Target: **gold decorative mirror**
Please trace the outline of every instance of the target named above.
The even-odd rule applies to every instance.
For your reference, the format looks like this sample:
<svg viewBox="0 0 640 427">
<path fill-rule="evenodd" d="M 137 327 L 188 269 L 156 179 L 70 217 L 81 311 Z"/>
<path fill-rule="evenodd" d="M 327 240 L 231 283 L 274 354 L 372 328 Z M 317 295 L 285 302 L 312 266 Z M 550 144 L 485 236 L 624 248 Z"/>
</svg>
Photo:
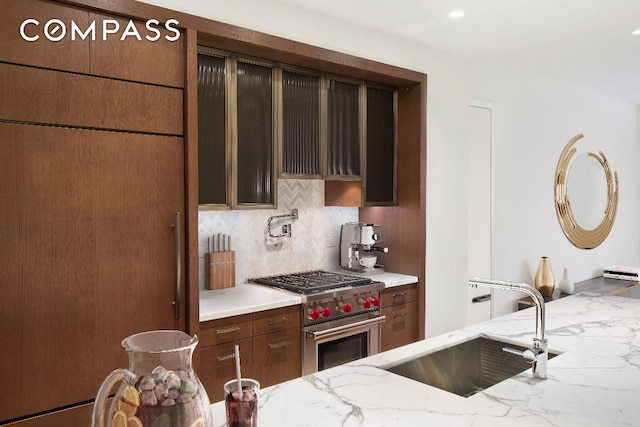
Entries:
<svg viewBox="0 0 640 427">
<path fill-rule="evenodd" d="M 618 181 L 617 172 L 612 173 L 608 162 L 605 156 L 601 151 L 597 154 L 590 152 L 583 153 L 571 161 L 577 150 L 574 146 L 584 135 L 578 134 L 568 142 L 561 154 L 557 166 L 555 180 L 555 202 L 557 215 L 564 233 L 571 243 L 582 249 L 593 249 L 599 245 L 605 240 L 612 228 L 616 215 L 618 203 Z"/>
</svg>

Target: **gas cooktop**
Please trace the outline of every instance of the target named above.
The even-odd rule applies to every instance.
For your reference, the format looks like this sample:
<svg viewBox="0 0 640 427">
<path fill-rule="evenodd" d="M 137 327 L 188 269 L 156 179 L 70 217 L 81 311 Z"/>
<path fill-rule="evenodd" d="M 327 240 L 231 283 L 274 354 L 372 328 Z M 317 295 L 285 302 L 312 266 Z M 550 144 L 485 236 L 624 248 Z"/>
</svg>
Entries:
<svg viewBox="0 0 640 427">
<path fill-rule="evenodd" d="M 304 294 L 311 294 L 338 288 L 364 286 L 373 283 L 371 279 L 358 276 L 320 270 L 309 271 L 262 277 L 250 279 L 251 282 L 280 288 Z"/>
</svg>

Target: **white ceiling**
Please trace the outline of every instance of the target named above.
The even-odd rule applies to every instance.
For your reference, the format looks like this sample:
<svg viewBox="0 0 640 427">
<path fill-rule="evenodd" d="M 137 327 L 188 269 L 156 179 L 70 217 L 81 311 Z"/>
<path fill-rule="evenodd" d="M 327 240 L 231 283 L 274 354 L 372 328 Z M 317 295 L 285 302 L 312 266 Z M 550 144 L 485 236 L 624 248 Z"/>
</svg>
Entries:
<svg viewBox="0 0 640 427">
<path fill-rule="evenodd" d="M 640 29 L 640 0 L 324 0 L 279 0 L 293 7 L 301 8 L 350 22 L 468 59 L 494 59 L 504 61 L 617 98 L 640 105 L 640 36 L 631 36 L 631 30 Z M 466 13 L 461 19 L 450 19 L 449 12 L 459 8 Z"/>
<path fill-rule="evenodd" d="M 216 19 L 225 15 L 230 23 L 241 23 L 251 16 L 260 30 L 260 20 L 268 20 L 268 13 L 282 13 L 302 11 L 305 16 L 321 15 L 365 27 L 470 60 L 492 59 L 509 62 L 523 68 L 575 84 L 600 93 L 640 105 L 640 36 L 631 36 L 631 30 L 640 29 L 640 0 L 322 0 L 188 0 L 137 0 Z M 457 9 L 463 10 L 466 14 L 460 19 L 451 19 L 448 13 Z M 292 21 L 289 33 L 304 23 Z M 275 12 L 273 6 L 280 6 Z"/>
</svg>

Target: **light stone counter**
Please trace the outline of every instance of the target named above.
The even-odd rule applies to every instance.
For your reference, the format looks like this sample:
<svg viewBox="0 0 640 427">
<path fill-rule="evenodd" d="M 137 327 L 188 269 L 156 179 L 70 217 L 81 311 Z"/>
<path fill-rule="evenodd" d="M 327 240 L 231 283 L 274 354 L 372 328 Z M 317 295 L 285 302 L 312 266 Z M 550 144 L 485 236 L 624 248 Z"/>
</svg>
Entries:
<svg viewBox="0 0 640 427">
<path fill-rule="evenodd" d="M 529 370 L 472 396 L 465 398 L 388 372 L 380 368 L 484 334 L 493 337 L 530 346 L 535 328 L 535 309 L 528 309 L 307 376 L 263 389 L 259 396 L 259 426 L 298 427 L 310 426 L 329 427 L 343 426 L 390 427 L 419 426 L 563 426 L 606 426 L 639 426 L 640 420 L 640 300 L 582 293 L 551 302 L 546 307 L 546 333 L 550 350 L 563 353 L 548 361 L 548 379 L 534 381 Z M 212 405 L 215 427 L 225 425 L 223 401 Z"/>
<path fill-rule="evenodd" d="M 365 277 L 369 278 L 374 281 L 379 281 L 385 283 L 385 288 L 389 288 L 418 282 L 417 276 L 393 273 L 378 269 L 373 269 L 370 271 L 362 273 L 340 270 L 336 270 L 337 272 Z"/>
<path fill-rule="evenodd" d="M 200 322 L 271 309 L 300 304 L 306 302 L 305 296 L 271 287 L 255 284 L 241 284 L 231 288 L 216 290 L 200 290 L 199 304 L 200 312 L 199 318 Z M 413 276 L 379 271 L 369 274 L 362 274 L 362 276 L 369 277 L 373 280 L 384 282 L 387 288 L 417 282 L 417 277 Z M 354 274 L 350 272 L 346 274 Z"/>
<path fill-rule="evenodd" d="M 201 322 L 227 317 L 294 305 L 302 304 L 303 300 L 303 296 L 297 294 L 270 287 L 254 284 L 241 284 L 234 287 L 217 290 L 200 290 L 199 306 L 200 310 L 199 318 Z"/>
</svg>

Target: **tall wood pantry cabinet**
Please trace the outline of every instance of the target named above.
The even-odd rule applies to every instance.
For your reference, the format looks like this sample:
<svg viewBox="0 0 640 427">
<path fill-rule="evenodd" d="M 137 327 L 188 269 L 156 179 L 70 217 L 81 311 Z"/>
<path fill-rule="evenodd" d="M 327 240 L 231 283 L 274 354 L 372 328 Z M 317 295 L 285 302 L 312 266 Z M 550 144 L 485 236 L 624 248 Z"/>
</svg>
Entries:
<svg viewBox="0 0 640 427">
<path fill-rule="evenodd" d="M 127 367 L 127 357 L 119 342 L 133 333 L 156 329 L 185 329 L 185 288 L 177 295 L 176 281 L 184 272 L 184 232 L 177 243 L 175 227 L 183 228 L 185 208 L 183 114 L 184 42 L 137 43 L 112 39 L 48 41 L 41 27 L 52 17 L 85 28 L 94 20 L 100 29 L 104 15 L 50 1 L 9 1 L 3 3 L 0 25 L 0 207 L 3 213 L 0 228 L 2 271 L 0 282 L 0 376 L 6 392 L 0 393 L 0 425 L 13 420 L 20 426 L 89 425 L 91 404 L 104 377 L 115 368 Z M 28 28 L 31 33 L 41 35 L 37 42 L 25 42 L 18 33 L 21 24 L 28 17 L 42 23 Z M 129 20 L 119 19 L 123 29 Z M 144 31 L 144 23 L 137 23 L 139 30 Z"/>
</svg>

